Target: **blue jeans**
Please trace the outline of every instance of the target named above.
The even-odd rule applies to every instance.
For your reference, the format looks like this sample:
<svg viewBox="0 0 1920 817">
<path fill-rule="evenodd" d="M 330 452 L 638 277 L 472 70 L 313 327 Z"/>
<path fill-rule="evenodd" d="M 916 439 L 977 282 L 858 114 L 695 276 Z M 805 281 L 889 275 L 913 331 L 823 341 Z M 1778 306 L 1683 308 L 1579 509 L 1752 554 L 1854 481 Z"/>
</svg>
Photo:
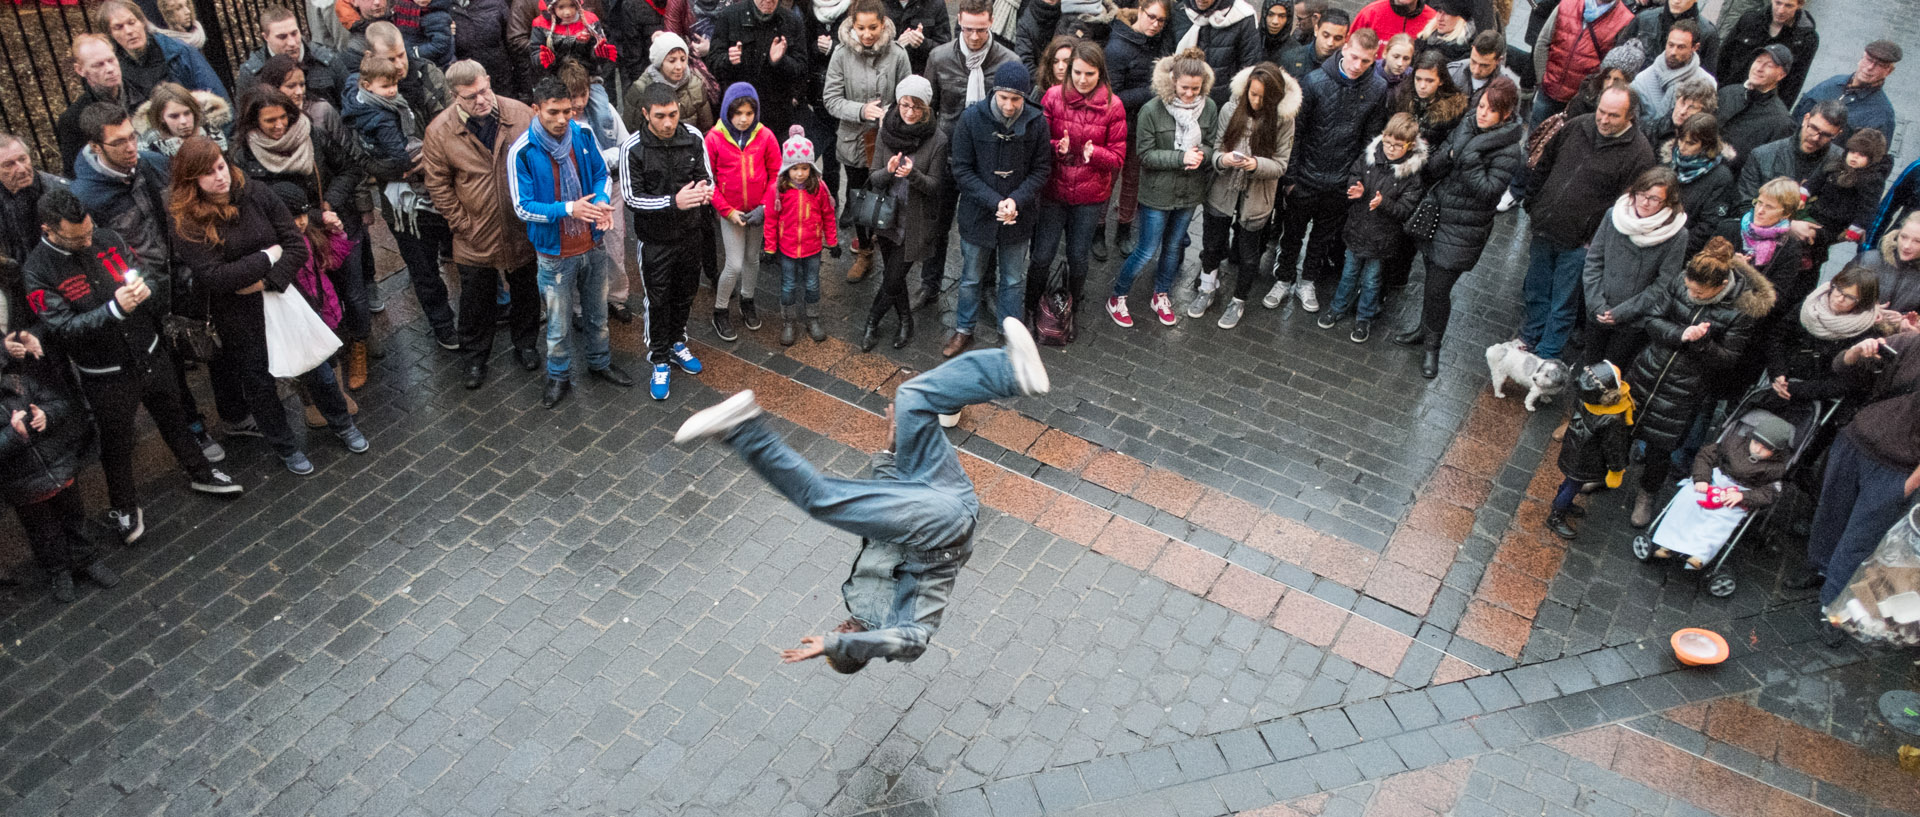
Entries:
<svg viewBox="0 0 1920 817">
<path fill-rule="evenodd" d="M 1910 506 L 1905 491 L 1905 481 L 1910 472 L 1886 465 L 1870 457 L 1843 431 L 1829 450 L 1828 462 L 1808 542 L 1808 564 L 1826 577 L 1819 596 L 1822 605 L 1830 604 L 1846 588 L 1859 565 L 1872 554 L 1883 536 Z"/>
<path fill-rule="evenodd" d="M 1379 313 L 1382 266 L 1382 258 L 1360 258 L 1350 249 L 1346 254 L 1344 270 L 1335 292 L 1329 314 L 1338 317 L 1352 307 L 1357 290 L 1358 303 L 1356 315 L 1358 320 L 1372 321 Z"/>
<path fill-rule="evenodd" d="M 980 286 L 990 255 L 997 255 L 997 280 L 996 307 L 1000 318 L 1021 316 L 1025 289 L 1025 278 L 1028 265 L 1029 243 L 1024 242 L 989 247 L 962 240 L 963 271 L 958 288 L 956 332 L 971 335 L 977 319 Z"/>
<path fill-rule="evenodd" d="M 957 574 L 971 554 L 971 538 L 980 503 L 953 447 L 938 424 L 938 414 L 956 412 L 966 405 L 1020 394 L 1006 350 L 994 349 L 968 352 L 902 385 L 895 394 L 894 453 L 874 456 L 872 480 L 825 477 L 756 417 L 737 427 L 725 439 L 771 486 L 818 520 L 866 539 L 842 593 L 851 614 L 869 628 L 864 632 L 827 635 L 824 649 L 834 659 L 860 663 L 875 658 L 910 661 L 920 656 L 940 623 Z"/>
<path fill-rule="evenodd" d="M 794 258 L 781 254 L 780 259 L 782 278 L 782 286 L 780 303 L 784 306 L 793 305 L 800 302 L 799 298 L 804 290 L 804 303 L 815 304 L 820 300 L 819 272 L 820 266 L 820 252 L 804 258 Z"/>
<path fill-rule="evenodd" d="M 1571 333 L 1581 298 L 1582 273 L 1587 253 L 1586 246 L 1563 247 L 1543 236 L 1534 235 L 1530 243 L 1530 263 L 1523 283 L 1524 319 L 1520 335 L 1522 341 L 1539 357 L 1557 360 Z"/>
<path fill-rule="evenodd" d="M 1078 299 L 1088 273 L 1090 252 L 1105 204 L 1071 205 L 1046 200 L 1041 206 L 1033 240 L 1028 287 L 1030 296 L 1027 300 L 1029 304 L 1036 304 L 1044 289 L 1063 234 L 1066 242 L 1067 288 Z"/>
<path fill-rule="evenodd" d="M 585 355 L 589 368 L 597 371 L 610 366 L 610 340 L 607 322 L 606 279 L 611 263 L 603 247 L 597 247 L 585 253 L 564 259 L 542 254 L 537 257 L 537 281 L 547 309 L 547 375 L 553 379 L 566 380 L 570 374 L 572 350 L 571 342 L 572 324 L 568 317 L 575 314 L 576 302 L 585 323 Z"/>
<path fill-rule="evenodd" d="M 1157 254 L 1159 261 L 1154 280 L 1154 293 L 1169 292 L 1183 259 L 1183 252 L 1188 243 L 1187 233 L 1195 208 L 1190 207 L 1177 210 L 1162 210 L 1141 206 L 1135 220 L 1137 242 L 1134 251 L 1128 256 L 1114 282 L 1113 297 L 1126 297 L 1139 273 Z"/>
</svg>

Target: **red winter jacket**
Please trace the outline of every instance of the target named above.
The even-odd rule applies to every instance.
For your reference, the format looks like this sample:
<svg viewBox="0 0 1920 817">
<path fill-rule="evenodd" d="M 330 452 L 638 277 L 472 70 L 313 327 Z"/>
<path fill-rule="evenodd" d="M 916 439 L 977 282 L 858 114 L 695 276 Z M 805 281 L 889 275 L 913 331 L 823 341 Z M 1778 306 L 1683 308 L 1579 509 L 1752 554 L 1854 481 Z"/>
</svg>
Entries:
<svg viewBox="0 0 1920 817">
<path fill-rule="evenodd" d="M 1417 40 L 1427 24 L 1438 12 L 1421 0 L 1419 12 L 1409 19 L 1392 7 L 1392 0 L 1374 0 L 1354 15 L 1350 31 L 1358 31 L 1362 29 L 1373 29 L 1379 38 L 1378 57 L 1384 56 L 1388 41 L 1396 34 L 1404 33 Z"/>
<path fill-rule="evenodd" d="M 705 143 L 715 181 L 713 204 L 720 218 L 726 218 L 733 213 L 750 211 L 766 199 L 776 180 L 780 164 L 780 152 L 777 140 L 771 131 L 761 123 L 755 123 L 744 148 L 737 143 L 723 121 L 706 132 Z"/>
<path fill-rule="evenodd" d="M 824 247 L 837 246 L 836 218 L 832 195 L 828 187 L 816 181 L 813 192 L 798 188 L 781 190 L 778 184 L 769 188 L 765 198 L 764 251 L 768 253 L 778 252 L 790 258 L 804 258 L 819 254 Z"/>
<path fill-rule="evenodd" d="M 1043 194 L 1049 200 L 1071 205 L 1104 203 L 1111 194 L 1113 181 L 1123 165 L 1127 147 L 1128 129 L 1124 104 L 1103 84 L 1090 95 L 1083 95 L 1064 83 L 1047 90 L 1041 103 L 1051 132 L 1053 170 Z M 1056 145 L 1063 136 L 1069 139 L 1068 152 L 1062 156 Z M 1087 143 L 1094 145 L 1090 159 L 1084 152 Z"/>
<path fill-rule="evenodd" d="M 1599 67 L 1606 53 L 1612 49 L 1621 31 L 1634 20 L 1634 16 L 1627 3 L 1616 0 L 1611 8 L 1589 27 L 1583 21 L 1583 0 L 1561 0 L 1553 19 L 1552 37 L 1548 49 L 1545 69 L 1540 80 L 1540 90 L 1555 102 L 1565 103 L 1577 93 L 1582 82 Z"/>
</svg>

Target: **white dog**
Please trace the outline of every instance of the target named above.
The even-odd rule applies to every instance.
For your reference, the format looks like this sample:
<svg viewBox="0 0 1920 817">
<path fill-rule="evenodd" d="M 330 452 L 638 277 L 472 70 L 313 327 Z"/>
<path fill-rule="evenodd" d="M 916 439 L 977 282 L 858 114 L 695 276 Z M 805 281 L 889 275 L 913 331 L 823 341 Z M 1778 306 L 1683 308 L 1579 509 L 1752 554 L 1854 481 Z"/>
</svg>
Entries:
<svg viewBox="0 0 1920 817">
<path fill-rule="evenodd" d="M 1530 388 L 1524 403 L 1527 411 L 1535 411 L 1537 402 L 1544 400 L 1551 402 L 1551 398 L 1560 394 L 1565 390 L 1568 378 L 1568 366 L 1561 361 L 1543 359 L 1522 348 L 1519 339 L 1489 346 L 1486 352 L 1495 397 L 1504 398 L 1503 388 L 1507 380 Z"/>
</svg>

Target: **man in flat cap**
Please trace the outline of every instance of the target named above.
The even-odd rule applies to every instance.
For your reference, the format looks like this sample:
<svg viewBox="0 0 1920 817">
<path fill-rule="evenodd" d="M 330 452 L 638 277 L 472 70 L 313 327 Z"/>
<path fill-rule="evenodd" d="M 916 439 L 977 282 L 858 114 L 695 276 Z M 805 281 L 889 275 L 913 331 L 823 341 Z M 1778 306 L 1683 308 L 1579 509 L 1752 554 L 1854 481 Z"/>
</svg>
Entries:
<svg viewBox="0 0 1920 817">
<path fill-rule="evenodd" d="M 1867 44 L 1853 73 L 1833 76 L 1808 90 L 1793 109 L 1792 116 L 1796 121 L 1822 101 L 1836 99 L 1848 109 L 1848 133 L 1841 136 L 1844 141 L 1853 131 L 1870 128 L 1881 131 L 1889 141 L 1893 140 L 1896 117 L 1892 104 L 1884 89 L 1885 83 L 1902 57 L 1902 48 L 1890 40 L 1877 40 Z"/>
</svg>

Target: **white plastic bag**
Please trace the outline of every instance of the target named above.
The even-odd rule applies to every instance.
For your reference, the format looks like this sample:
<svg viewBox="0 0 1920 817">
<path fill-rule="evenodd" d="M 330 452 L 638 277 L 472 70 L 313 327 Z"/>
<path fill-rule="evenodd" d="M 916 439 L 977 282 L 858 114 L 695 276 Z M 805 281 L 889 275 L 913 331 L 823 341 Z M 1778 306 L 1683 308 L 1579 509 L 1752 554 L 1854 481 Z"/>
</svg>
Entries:
<svg viewBox="0 0 1920 817">
<path fill-rule="evenodd" d="M 281 292 L 266 291 L 262 293 L 266 340 L 270 373 L 277 378 L 293 378 L 315 369 L 333 355 L 341 346 L 340 340 L 296 290 L 290 288 Z"/>
</svg>

